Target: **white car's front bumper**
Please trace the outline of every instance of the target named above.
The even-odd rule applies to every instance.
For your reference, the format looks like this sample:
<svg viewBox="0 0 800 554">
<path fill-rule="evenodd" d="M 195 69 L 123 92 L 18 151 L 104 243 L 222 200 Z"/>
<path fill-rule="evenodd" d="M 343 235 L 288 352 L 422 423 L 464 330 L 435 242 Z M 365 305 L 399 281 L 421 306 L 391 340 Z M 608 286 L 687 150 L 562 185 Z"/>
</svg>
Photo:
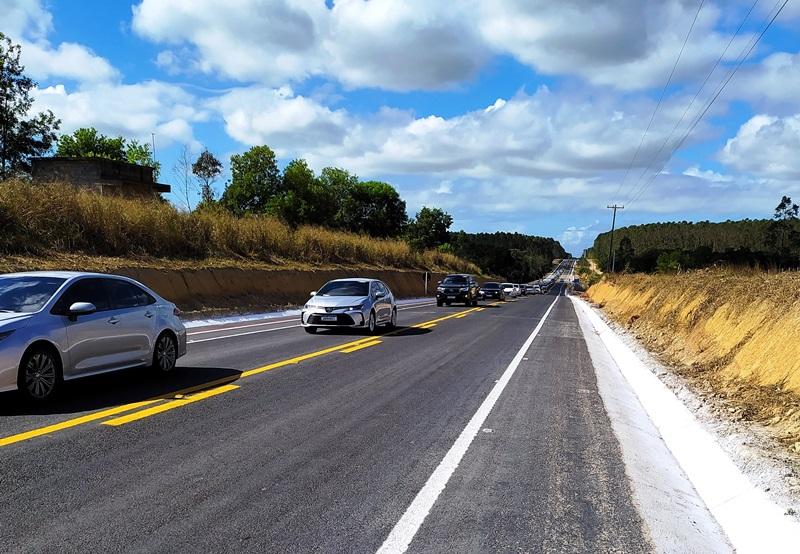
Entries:
<svg viewBox="0 0 800 554">
<path fill-rule="evenodd" d="M 341 327 L 364 327 L 368 320 L 364 313 L 360 310 L 344 309 L 336 308 L 329 312 L 326 308 L 309 308 L 301 311 L 301 324 L 305 327 L 328 327 L 332 328 Z"/>
</svg>

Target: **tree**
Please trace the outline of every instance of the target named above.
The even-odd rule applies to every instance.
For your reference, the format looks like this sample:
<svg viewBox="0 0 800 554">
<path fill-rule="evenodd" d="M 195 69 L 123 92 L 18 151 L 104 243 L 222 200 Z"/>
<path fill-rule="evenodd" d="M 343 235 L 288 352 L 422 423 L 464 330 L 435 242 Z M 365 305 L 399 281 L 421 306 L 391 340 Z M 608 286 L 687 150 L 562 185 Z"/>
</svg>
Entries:
<svg viewBox="0 0 800 554">
<path fill-rule="evenodd" d="M 192 166 L 192 172 L 201 181 L 201 205 L 209 205 L 214 202 L 214 192 L 212 186 L 216 179 L 220 176 L 223 167 L 221 162 L 207 149 L 204 149 Z"/>
<path fill-rule="evenodd" d="M 99 157 L 119 161 L 126 161 L 126 141 L 122 136 L 109 137 L 100 133 L 93 128 L 79 128 L 69 135 L 63 135 L 59 137 L 56 152 L 57 156 L 82 158 L 89 157 Z"/>
<path fill-rule="evenodd" d="M 82 158 L 97 157 L 152 167 L 154 179 L 158 179 L 160 172 L 160 163 L 155 161 L 150 146 L 146 143 L 141 143 L 134 139 L 128 141 L 121 136 L 109 137 L 97 131 L 94 127 L 77 129 L 72 134 L 59 136 L 56 152 L 57 156 Z"/>
<path fill-rule="evenodd" d="M 192 200 L 197 188 L 195 179 L 192 173 L 192 165 L 190 153 L 188 146 L 184 145 L 172 169 L 173 176 L 177 182 L 176 191 L 177 197 L 187 211 L 192 211 Z"/>
<path fill-rule="evenodd" d="M 792 202 L 791 198 L 787 196 L 783 196 L 775 211 L 773 218 L 769 225 L 767 233 L 768 239 L 779 256 L 783 258 L 790 258 L 797 254 L 797 250 L 800 249 L 800 232 L 798 229 L 798 215 L 800 211 L 800 206 Z M 785 259 L 779 261 L 790 261 Z"/>
<path fill-rule="evenodd" d="M 329 227 L 342 229 L 346 229 L 346 215 L 344 211 L 344 200 L 350 195 L 350 191 L 359 183 L 358 177 L 344 169 L 331 167 L 327 167 L 322 170 L 318 180 L 321 190 L 321 195 L 327 199 L 324 209 L 324 213 L 319 213 L 323 221 L 327 221 Z"/>
<path fill-rule="evenodd" d="M 277 216 L 293 227 L 307 222 L 322 225 L 329 223 L 323 218 L 319 219 L 318 212 L 323 208 L 326 201 L 322 196 L 321 187 L 314 173 L 303 159 L 294 159 L 284 169 L 282 177 L 282 192 L 270 200 L 268 206 L 269 213 Z"/>
<path fill-rule="evenodd" d="M 282 192 L 282 181 L 274 152 L 267 146 L 256 146 L 244 153 L 231 156 L 231 179 L 221 199 L 223 206 L 234 214 L 241 215 L 247 213 L 265 213 L 270 199 Z"/>
<path fill-rule="evenodd" d="M 406 205 L 394 188 L 387 183 L 375 181 L 368 181 L 358 183 L 350 187 L 342 202 L 340 224 L 346 229 L 353 232 L 365 233 L 377 237 L 389 237 L 401 235 L 407 223 Z"/>
<path fill-rule="evenodd" d="M 29 92 L 38 84 L 24 75 L 24 66 L 20 63 L 21 47 L 12 43 L 4 34 L 0 32 L 0 180 L 17 173 L 26 173 L 30 171 L 30 157 L 42 155 L 50 150 L 56 138 L 56 132 L 61 124 L 51 111 L 41 112 L 33 116 L 29 115 L 33 102 Z"/>
<path fill-rule="evenodd" d="M 616 252 L 616 265 L 625 269 L 625 270 L 629 270 L 635 256 L 635 252 L 630 237 L 624 236 L 620 242 Z"/>
<path fill-rule="evenodd" d="M 160 173 L 161 166 L 160 162 L 155 161 L 150 146 L 146 143 L 140 143 L 134 139 L 125 147 L 125 157 L 124 161 L 153 168 L 153 174 L 154 180 L 158 180 Z"/>
<path fill-rule="evenodd" d="M 417 214 L 416 218 L 408 225 L 408 230 L 407 234 L 408 240 L 412 247 L 418 250 L 433 248 L 448 242 L 448 232 L 453 220 L 451 216 L 439 208 L 431 208 L 423 207 Z"/>
</svg>

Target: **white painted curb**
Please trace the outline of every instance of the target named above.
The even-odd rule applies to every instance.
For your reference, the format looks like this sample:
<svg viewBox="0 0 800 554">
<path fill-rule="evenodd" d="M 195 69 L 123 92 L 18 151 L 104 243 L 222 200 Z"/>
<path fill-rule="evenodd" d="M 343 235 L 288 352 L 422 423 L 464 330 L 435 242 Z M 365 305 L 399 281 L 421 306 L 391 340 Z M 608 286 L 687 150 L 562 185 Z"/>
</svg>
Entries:
<svg viewBox="0 0 800 554">
<path fill-rule="evenodd" d="M 649 369 L 586 302 L 574 296 L 569 296 L 576 308 L 585 314 L 674 456 L 738 553 L 800 553 L 800 525 L 792 519 L 762 491 L 754 486 L 726 454 L 712 434 L 708 432 L 681 401 Z"/>
</svg>

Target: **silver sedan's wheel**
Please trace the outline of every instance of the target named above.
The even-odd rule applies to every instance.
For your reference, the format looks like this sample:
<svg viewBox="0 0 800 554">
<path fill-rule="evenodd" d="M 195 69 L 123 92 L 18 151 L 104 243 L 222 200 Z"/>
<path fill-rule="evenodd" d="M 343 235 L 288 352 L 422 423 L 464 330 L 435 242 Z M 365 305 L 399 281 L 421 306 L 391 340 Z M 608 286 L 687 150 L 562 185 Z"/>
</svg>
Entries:
<svg viewBox="0 0 800 554">
<path fill-rule="evenodd" d="M 156 343 L 154 354 L 153 368 L 162 373 L 167 373 L 173 370 L 176 364 L 177 358 L 177 346 L 173 337 L 166 333 L 160 336 Z"/>
<path fill-rule="evenodd" d="M 393 329 L 397 327 L 397 309 L 393 308 L 389 325 L 390 328 Z"/>
<path fill-rule="evenodd" d="M 34 400 L 42 401 L 51 397 L 55 392 L 59 382 L 58 363 L 51 353 L 46 350 L 35 350 L 28 355 L 23 363 L 22 373 L 22 377 L 20 385 L 21 390 L 30 398 Z"/>
<path fill-rule="evenodd" d="M 369 334 L 373 334 L 375 333 L 377 328 L 376 317 L 376 316 L 374 311 L 370 313 L 370 314 L 368 322 L 368 330 Z"/>
</svg>

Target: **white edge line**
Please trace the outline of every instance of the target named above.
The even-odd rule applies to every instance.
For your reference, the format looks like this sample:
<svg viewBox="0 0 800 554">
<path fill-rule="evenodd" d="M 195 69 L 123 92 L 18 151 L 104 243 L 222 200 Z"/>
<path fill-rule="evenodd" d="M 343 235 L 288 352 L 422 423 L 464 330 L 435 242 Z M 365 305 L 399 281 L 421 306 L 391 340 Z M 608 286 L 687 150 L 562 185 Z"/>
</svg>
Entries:
<svg viewBox="0 0 800 554">
<path fill-rule="evenodd" d="M 707 431 L 687 407 L 637 356 L 585 301 L 572 295 L 571 300 L 585 313 L 607 350 L 636 395 L 666 444 L 738 553 L 769 553 L 796 552 L 800 541 L 800 525 L 785 514 L 784 509 L 773 502 L 765 492 L 755 487 L 728 456 L 711 433 Z"/>
<path fill-rule="evenodd" d="M 416 534 L 463 457 L 527 352 L 558 300 L 558 295 L 546 311 L 534 329 L 461 433 L 390 533 L 378 551 L 378 554 L 402 553 L 406 551 Z"/>
</svg>

